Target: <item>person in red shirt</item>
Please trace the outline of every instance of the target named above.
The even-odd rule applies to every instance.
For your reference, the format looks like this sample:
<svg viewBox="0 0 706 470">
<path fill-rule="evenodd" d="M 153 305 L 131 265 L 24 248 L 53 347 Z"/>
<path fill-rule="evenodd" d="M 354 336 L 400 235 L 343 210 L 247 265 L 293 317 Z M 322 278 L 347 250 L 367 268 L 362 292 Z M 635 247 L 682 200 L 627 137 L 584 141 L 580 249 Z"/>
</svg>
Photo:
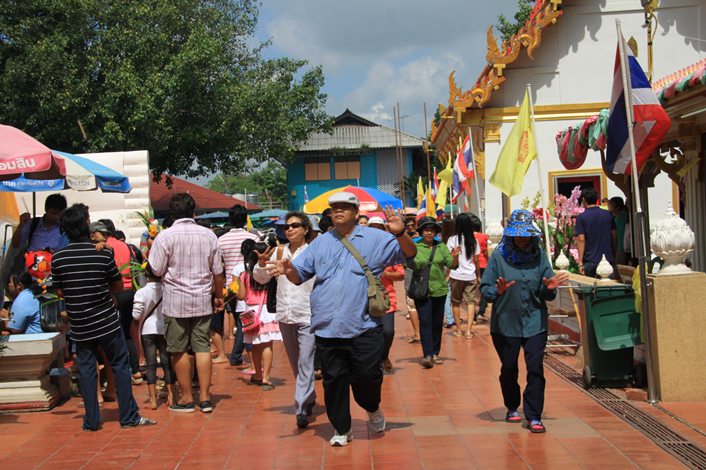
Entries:
<svg viewBox="0 0 706 470">
<path fill-rule="evenodd" d="M 397 309 L 397 297 L 394 282 L 404 280 L 404 266 L 400 264 L 385 268 L 381 276 L 381 281 L 383 285 L 388 293 L 390 300 L 390 308 L 387 313 L 382 319 L 383 333 L 385 344 L 383 359 L 381 364 L 384 370 L 389 373 L 393 371 L 393 366 L 389 358 L 389 354 L 394 338 L 394 316 Z M 385 231 L 386 229 L 384 220 L 380 217 L 374 216 L 369 219 L 368 226 L 372 228 L 376 228 Z"/>
<path fill-rule="evenodd" d="M 478 279 L 481 279 L 486 268 L 488 260 L 488 242 L 489 238 L 487 234 L 482 233 L 482 224 L 480 218 L 472 214 L 471 219 L 475 237 L 480 249 L 480 254 L 478 255 L 479 265 L 479 274 Z M 481 295 L 480 297 L 479 308 L 474 318 L 475 322 L 479 316 L 485 318 L 485 313 L 487 306 L 487 301 L 485 297 Z"/>
</svg>

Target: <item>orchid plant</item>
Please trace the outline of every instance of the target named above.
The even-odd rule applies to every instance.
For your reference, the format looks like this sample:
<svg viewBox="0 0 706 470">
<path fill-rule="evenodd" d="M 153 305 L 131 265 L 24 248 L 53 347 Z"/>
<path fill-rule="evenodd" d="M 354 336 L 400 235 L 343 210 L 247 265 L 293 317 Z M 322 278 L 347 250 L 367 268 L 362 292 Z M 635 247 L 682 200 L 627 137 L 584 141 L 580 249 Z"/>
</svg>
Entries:
<svg viewBox="0 0 706 470">
<path fill-rule="evenodd" d="M 574 242 L 576 217 L 584 211 L 579 202 L 581 193 L 581 186 L 575 186 L 569 197 L 559 193 L 555 195 L 554 202 L 550 207 L 547 215 L 551 244 L 550 249 L 553 262 L 559 255 L 563 251 L 570 263 L 569 272 L 578 272 L 578 251 Z M 533 200 L 526 198 L 522 203 L 522 209 L 531 210 L 535 222 L 543 232 L 544 228 L 544 209 L 540 206 L 541 194 L 537 193 Z"/>
</svg>

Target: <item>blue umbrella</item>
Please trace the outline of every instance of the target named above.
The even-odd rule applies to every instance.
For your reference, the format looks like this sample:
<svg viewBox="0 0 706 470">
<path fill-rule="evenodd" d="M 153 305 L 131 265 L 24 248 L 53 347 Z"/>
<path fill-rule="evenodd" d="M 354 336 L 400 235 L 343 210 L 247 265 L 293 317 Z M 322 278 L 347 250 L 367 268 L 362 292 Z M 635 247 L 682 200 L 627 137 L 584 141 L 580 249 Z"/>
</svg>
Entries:
<svg viewBox="0 0 706 470">
<path fill-rule="evenodd" d="M 7 192 L 25 192 L 54 191 L 68 189 L 83 191 L 99 189 L 104 192 L 129 193 L 132 188 L 127 176 L 98 163 L 88 158 L 54 150 L 53 154 L 64 159 L 66 166 L 66 177 L 59 179 L 29 179 L 22 175 L 14 179 L 6 181 L 0 181 L 0 191 Z"/>
<path fill-rule="evenodd" d="M 195 219 L 225 219 L 229 218 L 229 212 L 218 211 L 201 215 L 195 217 Z"/>
<path fill-rule="evenodd" d="M 276 209 L 271 209 L 256 213 L 251 215 L 251 218 L 272 218 L 279 217 L 287 213 L 287 211 L 286 210 Z"/>
</svg>

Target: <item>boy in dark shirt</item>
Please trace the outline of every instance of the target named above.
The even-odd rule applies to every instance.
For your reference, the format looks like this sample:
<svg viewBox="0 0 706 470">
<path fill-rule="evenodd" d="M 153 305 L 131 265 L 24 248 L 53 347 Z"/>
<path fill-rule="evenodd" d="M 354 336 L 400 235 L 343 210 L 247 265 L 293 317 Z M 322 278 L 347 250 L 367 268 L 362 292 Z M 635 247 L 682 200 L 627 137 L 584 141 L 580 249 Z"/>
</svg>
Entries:
<svg viewBox="0 0 706 470">
<path fill-rule="evenodd" d="M 97 393 L 97 362 L 98 348 L 102 348 L 116 377 L 116 388 L 121 428 L 154 425 L 155 421 L 140 416 L 131 388 L 131 375 L 126 344 L 120 328 L 120 319 L 111 294 L 122 290 L 123 283 L 110 250 L 97 251 L 90 239 L 88 209 L 84 204 L 75 204 L 63 212 L 60 221 L 61 230 L 70 240 L 69 245 L 55 253 L 52 259 L 52 277 L 59 296 L 64 297 L 73 339 L 76 343 L 80 390 L 84 401 L 85 413 L 83 427 L 84 431 L 95 431 L 102 428 Z"/>
<path fill-rule="evenodd" d="M 595 277 L 598 264 L 604 255 L 609 263 L 613 264 L 616 247 L 616 225 L 611 212 L 600 208 L 597 204 L 599 195 L 592 189 L 584 189 L 581 196 L 584 212 L 577 217 L 576 224 L 576 234 L 578 243 L 579 265 L 580 273 L 586 276 Z"/>
</svg>

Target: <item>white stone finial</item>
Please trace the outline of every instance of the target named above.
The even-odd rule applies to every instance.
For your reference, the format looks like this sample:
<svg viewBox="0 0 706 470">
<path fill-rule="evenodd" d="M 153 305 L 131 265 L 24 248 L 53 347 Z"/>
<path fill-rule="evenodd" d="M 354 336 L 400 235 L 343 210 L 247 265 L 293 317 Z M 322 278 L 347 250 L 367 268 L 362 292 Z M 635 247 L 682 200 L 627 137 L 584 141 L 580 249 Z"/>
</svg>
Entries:
<svg viewBox="0 0 706 470">
<path fill-rule="evenodd" d="M 693 271 L 683 263 L 686 258 L 693 250 L 695 242 L 695 237 L 693 232 L 684 220 L 677 215 L 669 204 L 665 217 L 656 222 L 652 230 L 650 238 L 652 251 L 658 256 L 664 260 L 664 264 L 660 268 L 658 275 L 665 275 L 689 273 Z"/>
<path fill-rule="evenodd" d="M 609 280 L 609 278 L 613 273 L 614 269 L 603 254 L 600 262 L 597 267 L 596 272 L 600 277 L 599 282 L 604 282 Z"/>
<path fill-rule="evenodd" d="M 559 255 L 555 261 L 555 267 L 560 270 L 564 271 L 567 270 L 570 265 L 570 261 L 569 260 L 564 253 L 564 251 L 560 249 L 560 253 Z"/>
</svg>

